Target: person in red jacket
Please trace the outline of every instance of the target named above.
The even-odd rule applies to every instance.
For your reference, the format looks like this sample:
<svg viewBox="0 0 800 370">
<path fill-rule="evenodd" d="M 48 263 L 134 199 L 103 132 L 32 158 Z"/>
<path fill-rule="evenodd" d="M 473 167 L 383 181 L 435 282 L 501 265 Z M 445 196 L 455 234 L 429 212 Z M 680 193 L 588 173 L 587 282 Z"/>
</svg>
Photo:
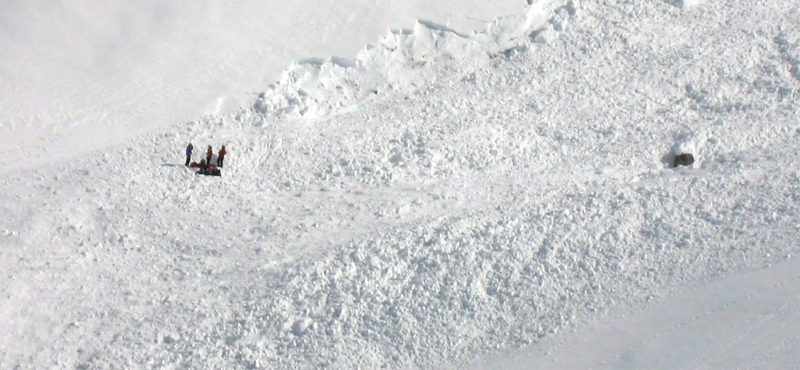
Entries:
<svg viewBox="0 0 800 370">
<path fill-rule="evenodd" d="M 206 162 L 207 164 L 211 164 L 211 160 L 213 156 L 213 152 L 212 147 L 213 146 L 209 145 L 207 150 L 206 157 Z"/>
<path fill-rule="evenodd" d="M 221 168 L 223 167 L 223 163 L 224 157 L 226 154 L 227 153 L 224 145 L 222 145 L 221 148 L 218 153 L 217 163 L 217 167 Z"/>
</svg>

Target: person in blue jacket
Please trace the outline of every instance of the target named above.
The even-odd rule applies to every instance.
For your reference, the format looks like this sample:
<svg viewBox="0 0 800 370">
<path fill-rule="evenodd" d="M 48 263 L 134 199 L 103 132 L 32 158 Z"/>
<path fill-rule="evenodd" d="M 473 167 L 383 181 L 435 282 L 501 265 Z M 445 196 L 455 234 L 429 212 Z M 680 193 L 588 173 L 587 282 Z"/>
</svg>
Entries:
<svg viewBox="0 0 800 370">
<path fill-rule="evenodd" d="M 190 142 L 186 148 L 186 159 L 185 166 L 189 166 L 191 159 L 193 148 L 193 146 Z"/>
</svg>

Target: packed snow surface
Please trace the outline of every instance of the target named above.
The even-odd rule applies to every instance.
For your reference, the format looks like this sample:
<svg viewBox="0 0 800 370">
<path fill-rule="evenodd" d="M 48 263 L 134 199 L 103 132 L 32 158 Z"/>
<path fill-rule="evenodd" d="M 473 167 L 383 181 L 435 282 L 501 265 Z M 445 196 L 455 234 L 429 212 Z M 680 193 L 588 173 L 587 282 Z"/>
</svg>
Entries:
<svg viewBox="0 0 800 370">
<path fill-rule="evenodd" d="M 85 136 L 107 144 L 77 157 L 46 156 L 46 165 L 4 164 L 0 232 L 0 368 L 174 369 L 409 369 L 614 369 L 633 368 L 784 369 L 800 361 L 800 246 L 800 150 L 800 3 L 779 0 L 679 1 L 542 1 L 470 31 L 427 20 L 391 31 L 351 57 L 298 58 L 244 110 L 200 116 L 188 123 L 162 126 L 119 143 L 102 131 Z M 183 166 L 183 150 L 191 141 L 198 162 L 208 145 L 228 147 L 222 178 L 199 176 Z M 692 153 L 693 165 L 671 168 L 676 154 Z M 55 123 L 58 129 L 78 135 L 67 123 Z M 110 100 L 127 91 L 105 91 Z"/>
</svg>

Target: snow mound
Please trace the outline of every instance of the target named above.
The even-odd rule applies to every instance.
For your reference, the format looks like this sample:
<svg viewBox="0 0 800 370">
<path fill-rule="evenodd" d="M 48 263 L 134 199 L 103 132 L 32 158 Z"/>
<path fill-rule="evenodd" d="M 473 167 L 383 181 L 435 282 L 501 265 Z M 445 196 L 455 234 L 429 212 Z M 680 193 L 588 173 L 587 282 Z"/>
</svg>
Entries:
<svg viewBox="0 0 800 370">
<path fill-rule="evenodd" d="M 293 117 L 316 118 L 354 110 L 360 104 L 397 92 L 409 92 L 415 90 L 419 80 L 434 81 L 442 70 L 457 71 L 465 74 L 484 64 L 492 57 L 506 51 L 524 47 L 531 42 L 550 42 L 565 28 L 569 14 L 575 14 L 575 6 L 572 2 L 548 0 L 531 5 L 523 16 L 493 20 L 484 31 L 465 34 L 451 28 L 428 21 L 418 20 L 413 29 L 393 30 L 376 44 L 368 46 L 353 59 L 330 57 L 326 59 L 309 59 L 294 62 L 269 89 L 260 95 L 254 106 L 258 112 L 271 117 Z"/>
</svg>

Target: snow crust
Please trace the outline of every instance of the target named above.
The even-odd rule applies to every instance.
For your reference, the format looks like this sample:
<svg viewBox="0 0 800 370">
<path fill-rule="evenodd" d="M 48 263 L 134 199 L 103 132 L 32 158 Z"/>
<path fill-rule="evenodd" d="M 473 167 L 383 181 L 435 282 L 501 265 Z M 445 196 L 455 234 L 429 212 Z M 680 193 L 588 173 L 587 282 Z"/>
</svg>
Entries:
<svg viewBox="0 0 800 370">
<path fill-rule="evenodd" d="M 0 368 L 409 369 L 558 367 L 563 369 L 683 366 L 777 368 L 797 361 L 798 243 L 800 173 L 798 169 L 800 9 L 794 1 L 710 1 L 687 11 L 668 1 L 535 2 L 520 16 L 500 18 L 480 32 L 468 33 L 421 20 L 410 30 L 393 31 L 355 57 L 298 61 L 250 108 L 223 115 L 212 114 L 137 137 L 132 145 L 114 145 L 88 155 L 19 171 L 5 166 L 0 211 L 0 328 Z M 183 149 L 190 140 L 197 147 L 226 145 L 229 152 L 222 178 L 199 177 L 183 166 Z M 697 160 L 690 167 L 670 168 L 675 155 L 689 151 Z M 594 347 L 619 329 L 627 332 L 618 346 Z M 747 325 L 732 325 L 728 315 L 748 317 Z M 730 348 L 750 349 L 727 361 Z M 505 362 L 506 353 L 523 353 L 515 362 Z M 685 350 L 688 337 L 697 351 Z"/>
</svg>

